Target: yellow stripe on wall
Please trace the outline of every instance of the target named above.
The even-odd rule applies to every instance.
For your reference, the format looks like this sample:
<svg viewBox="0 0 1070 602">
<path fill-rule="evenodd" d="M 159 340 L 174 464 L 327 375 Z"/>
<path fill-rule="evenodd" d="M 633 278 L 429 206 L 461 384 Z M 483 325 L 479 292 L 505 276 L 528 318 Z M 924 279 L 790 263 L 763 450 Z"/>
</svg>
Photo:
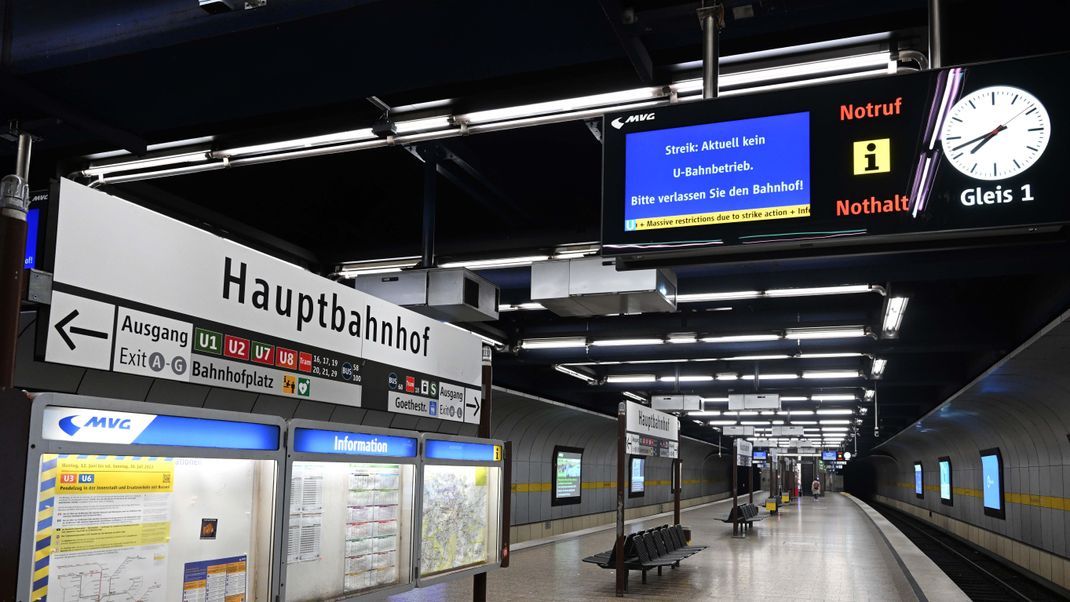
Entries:
<svg viewBox="0 0 1070 602">
<path fill-rule="evenodd" d="M 1066 511 L 1070 511 L 1070 498 L 1037 495 L 1025 493 L 1006 492 L 1003 497 L 1007 503 Z M 953 495 L 977 498 L 983 498 L 983 491 L 979 489 L 954 487 Z M 897 487 L 914 492 L 913 483 L 898 483 Z M 924 490 L 938 492 L 940 486 L 925 486 Z"/>
<path fill-rule="evenodd" d="M 515 493 L 548 492 L 552 491 L 552 483 L 548 482 L 537 482 L 533 483 L 513 483 L 510 490 Z M 604 489 L 615 489 L 617 485 L 616 481 L 590 481 L 592 482 L 581 482 L 581 489 L 585 490 Z M 711 484 L 716 481 L 701 479 L 691 479 L 682 481 L 685 486 L 690 485 Z M 645 483 L 646 486 L 671 486 L 671 480 L 650 480 Z"/>
</svg>

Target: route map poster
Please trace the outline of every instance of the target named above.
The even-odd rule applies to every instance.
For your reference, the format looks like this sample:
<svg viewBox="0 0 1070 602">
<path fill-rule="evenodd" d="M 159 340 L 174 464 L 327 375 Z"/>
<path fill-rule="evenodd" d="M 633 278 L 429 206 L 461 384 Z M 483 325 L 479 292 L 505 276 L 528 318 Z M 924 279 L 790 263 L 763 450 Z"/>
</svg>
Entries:
<svg viewBox="0 0 1070 602">
<path fill-rule="evenodd" d="M 421 575 L 428 576 L 464 567 L 488 562 L 488 541 L 490 517 L 490 497 L 488 487 L 488 467 L 445 466 L 425 466 L 422 517 Z"/>
</svg>

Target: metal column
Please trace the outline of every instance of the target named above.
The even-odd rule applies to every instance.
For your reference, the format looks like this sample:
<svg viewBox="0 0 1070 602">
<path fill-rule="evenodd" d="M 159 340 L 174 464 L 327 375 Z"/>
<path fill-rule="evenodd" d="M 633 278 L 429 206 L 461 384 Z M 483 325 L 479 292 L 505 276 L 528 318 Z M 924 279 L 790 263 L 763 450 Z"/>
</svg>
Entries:
<svg viewBox="0 0 1070 602">
<path fill-rule="evenodd" d="M 433 268 L 435 263 L 435 252 L 434 247 L 437 198 L 437 173 L 438 163 L 430 155 L 425 159 L 424 172 L 422 230 L 422 251 L 421 268 Z M 489 437 L 489 433 L 485 436 Z"/>
<path fill-rule="evenodd" d="M 489 438 L 491 434 L 491 421 L 493 381 L 492 350 L 489 346 L 484 345 L 482 351 L 482 395 L 483 399 L 480 414 L 480 420 L 478 426 L 477 436 L 483 438 Z M 473 602 L 487 602 L 487 573 L 478 573 L 473 578 Z M 502 532 L 503 550 L 507 549 L 509 525 L 505 521 L 503 516 Z M 431 175 L 435 173 L 434 167 L 432 163 Z"/>
<path fill-rule="evenodd" d="M 943 55 L 943 31 L 944 27 L 943 20 L 943 8 L 941 0 L 929 0 L 928 5 L 928 19 L 929 23 L 928 27 L 929 41 L 929 67 L 932 69 L 937 69 L 943 66 L 942 53 Z"/>
<path fill-rule="evenodd" d="M 27 214 L 29 206 L 29 189 L 28 184 L 30 160 L 33 141 L 28 133 L 19 133 L 18 148 L 15 174 L 6 176 L 0 181 L 0 242 L 2 246 L 0 253 L 0 388 L 7 389 L 13 387 L 14 379 L 19 318 L 21 303 L 27 228 Z"/>
<path fill-rule="evenodd" d="M 616 536 L 614 546 L 616 586 L 616 597 L 623 597 L 627 586 L 628 570 L 624 568 L 625 491 L 626 465 L 627 460 L 626 445 L 627 436 L 626 431 L 626 403 L 622 402 L 618 405 L 617 467 L 616 472 L 617 489 L 616 518 Z"/>
<path fill-rule="evenodd" d="M 724 6 L 716 2 L 713 6 L 698 8 L 698 15 L 703 33 L 703 99 L 709 99 L 718 97 L 719 55 L 719 33 L 724 24 Z"/>
</svg>

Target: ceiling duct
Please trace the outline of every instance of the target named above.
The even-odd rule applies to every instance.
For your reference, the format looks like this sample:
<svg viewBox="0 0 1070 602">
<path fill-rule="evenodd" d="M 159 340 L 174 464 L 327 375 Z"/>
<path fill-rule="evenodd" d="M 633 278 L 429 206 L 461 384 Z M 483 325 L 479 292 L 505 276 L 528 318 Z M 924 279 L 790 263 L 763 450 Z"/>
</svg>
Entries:
<svg viewBox="0 0 1070 602">
<path fill-rule="evenodd" d="M 419 269 L 386 274 L 360 275 L 354 279 L 353 285 L 356 289 L 436 319 L 455 322 L 481 322 L 498 320 L 499 291 L 496 286 L 467 269 Z"/>
<path fill-rule="evenodd" d="M 531 264 L 531 300 L 560 316 L 589 316 L 600 315 L 674 312 L 676 308 L 677 279 L 675 273 L 665 268 L 625 271 L 616 271 L 615 260 L 599 257 L 592 257 L 563 261 L 549 261 Z"/>
</svg>

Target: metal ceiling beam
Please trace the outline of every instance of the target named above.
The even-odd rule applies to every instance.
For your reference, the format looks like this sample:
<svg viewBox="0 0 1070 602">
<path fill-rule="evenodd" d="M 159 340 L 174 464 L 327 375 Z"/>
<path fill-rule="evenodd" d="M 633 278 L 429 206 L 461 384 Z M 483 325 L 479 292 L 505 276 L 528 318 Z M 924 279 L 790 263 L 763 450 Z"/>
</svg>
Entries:
<svg viewBox="0 0 1070 602">
<path fill-rule="evenodd" d="M 61 100 L 54 98 L 5 70 L 0 68 L 0 88 L 5 94 L 30 107 L 36 112 L 43 112 L 96 136 L 108 144 L 120 147 L 135 155 L 143 155 L 147 149 L 147 142 L 142 138 L 132 133 L 106 123 L 81 111 Z"/>
<path fill-rule="evenodd" d="M 654 82 L 654 67 L 650 54 L 641 40 L 635 32 L 636 17 L 633 10 L 623 8 L 618 0 L 599 0 L 599 3 L 625 54 L 635 70 L 640 82 L 646 86 Z"/>
</svg>

